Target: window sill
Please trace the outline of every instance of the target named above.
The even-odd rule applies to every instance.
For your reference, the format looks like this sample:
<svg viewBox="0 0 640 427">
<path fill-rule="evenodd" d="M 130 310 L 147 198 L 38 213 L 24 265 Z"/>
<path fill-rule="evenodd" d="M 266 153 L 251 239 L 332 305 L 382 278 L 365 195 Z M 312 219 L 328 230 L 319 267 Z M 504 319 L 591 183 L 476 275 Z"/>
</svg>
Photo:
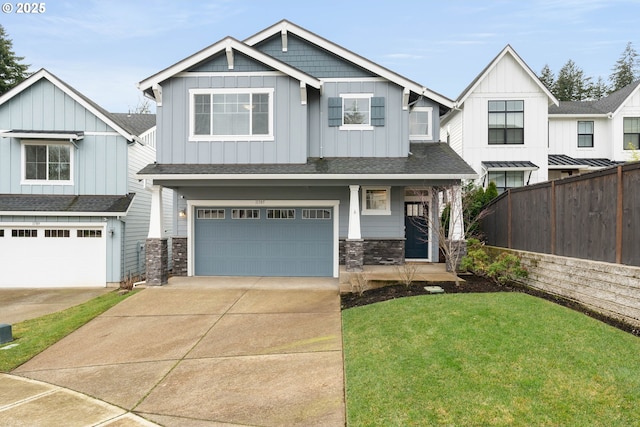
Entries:
<svg viewBox="0 0 640 427">
<path fill-rule="evenodd" d="M 40 180 L 21 180 L 20 185 L 45 185 L 66 186 L 72 186 L 74 185 L 73 181 L 60 181 Z"/>
<path fill-rule="evenodd" d="M 338 128 L 342 131 L 346 130 L 348 131 L 352 130 L 359 131 L 365 130 L 370 131 L 368 130 L 372 130 L 375 128 L 373 126 L 365 125 L 343 125 Z"/>
<path fill-rule="evenodd" d="M 377 216 L 387 216 L 391 215 L 391 211 L 389 210 L 362 210 L 360 215 L 366 216 L 364 215 Z"/>
<path fill-rule="evenodd" d="M 273 141 L 275 139 L 273 135 L 249 136 L 236 136 L 232 135 L 226 136 L 198 136 L 190 135 L 188 141 L 191 142 L 231 142 L 254 141 L 266 141 L 264 142 Z"/>
</svg>

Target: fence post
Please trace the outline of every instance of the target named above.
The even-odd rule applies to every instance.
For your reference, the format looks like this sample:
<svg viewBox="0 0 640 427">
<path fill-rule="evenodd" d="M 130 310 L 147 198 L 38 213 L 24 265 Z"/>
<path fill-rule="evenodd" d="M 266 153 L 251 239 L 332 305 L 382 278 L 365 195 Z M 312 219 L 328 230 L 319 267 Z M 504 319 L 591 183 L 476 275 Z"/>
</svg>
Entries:
<svg viewBox="0 0 640 427">
<path fill-rule="evenodd" d="M 623 174 L 622 165 L 617 166 L 617 198 L 616 221 L 616 263 L 621 264 L 622 262 L 622 251 L 623 229 Z"/>
<path fill-rule="evenodd" d="M 550 253 L 555 256 L 555 250 L 556 228 L 556 194 L 555 179 L 551 183 L 551 189 L 550 212 L 550 219 L 551 225 L 550 223 L 551 232 Z"/>
<path fill-rule="evenodd" d="M 511 193 L 511 189 L 507 190 L 508 212 L 507 211 L 508 215 L 507 221 L 508 227 L 508 237 L 507 246 L 509 249 L 512 248 L 512 206 Z"/>
</svg>

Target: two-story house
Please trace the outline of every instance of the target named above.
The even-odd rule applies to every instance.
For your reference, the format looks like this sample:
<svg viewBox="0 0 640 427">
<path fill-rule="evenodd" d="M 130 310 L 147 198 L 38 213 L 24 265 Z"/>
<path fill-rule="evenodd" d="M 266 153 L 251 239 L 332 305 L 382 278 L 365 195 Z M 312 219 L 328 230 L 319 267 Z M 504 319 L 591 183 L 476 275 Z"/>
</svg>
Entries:
<svg viewBox="0 0 640 427">
<path fill-rule="evenodd" d="M 484 187 L 493 181 L 500 192 L 513 188 L 611 166 L 637 157 L 636 153 L 640 131 L 640 82 L 636 82 L 598 101 L 559 102 L 511 46 L 507 45 L 470 84 L 456 100 L 454 108 L 441 119 L 441 133 L 455 150 L 479 173 L 478 183 Z"/>
<path fill-rule="evenodd" d="M 2 268 L 0 287 L 78 287 L 105 286 L 110 283 L 118 284 L 128 276 L 134 277 L 145 272 L 145 257 L 144 246 L 148 231 L 151 196 L 134 173 L 155 159 L 155 115 L 111 114 L 46 70 L 42 69 L 0 97 L 0 264 Z"/>
<path fill-rule="evenodd" d="M 454 106 L 451 100 L 288 21 L 282 21 L 242 41 L 228 37 L 139 82 L 139 88 L 157 103 L 157 162 L 142 169 L 138 176 L 148 181 L 154 196 L 149 240 L 150 258 L 147 274 L 148 283 L 166 282 L 167 240 L 160 225 L 162 188 L 175 190 L 177 205 L 173 244 L 187 249 L 173 250 L 174 268 L 184 265 L 185 275 L 338 276 L 340 262 L 357 270 L 362 264 L 403 263 L 405 259 L 438 260 L 437 233 L 420 233 L 411 217 L 426 215 L 438 224 L 434 188 L 475 177 L 474 171 L 446 144 L 440 142 L 439 116 Z"/>
<path fill-rule="evenodd" d="M 485 187 L 493 180 L 500 192 L 510 188 L 548 180 L 548 110 L 550 105 L 559 105 L 557 100 L 511 46 L 507 45 L 463 91 L 455 102 L 454 108 L 441 119 L 441 132 L 453 149 L 478 172 L 478 182 Z"/>
<path fill-rule="evenodd" d="M 638 152 L 640 148 L 640 80 L 629 85 L 601 99 L 593 101 L 562 102 L 549 108 L 549 179 L 559 178 L 614 165 L 620 162 L 640 159 Z"/>
</svg>

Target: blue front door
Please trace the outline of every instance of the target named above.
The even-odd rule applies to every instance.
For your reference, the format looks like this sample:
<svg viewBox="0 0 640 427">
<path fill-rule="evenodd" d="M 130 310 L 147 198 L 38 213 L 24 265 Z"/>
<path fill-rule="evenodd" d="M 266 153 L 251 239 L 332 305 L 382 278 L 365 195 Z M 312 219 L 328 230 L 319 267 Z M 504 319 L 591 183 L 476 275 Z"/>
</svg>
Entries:
<svg viewBox="0 0 640 427">
<path fill-rule="evenodd" d="M 426 217 L 427 206 L 420 202 L 405 202 L 405 258 L 410 259 L 429 259 L 428 247 L 429 245 L 428 238 L 428 223 Z"/>
</svg>

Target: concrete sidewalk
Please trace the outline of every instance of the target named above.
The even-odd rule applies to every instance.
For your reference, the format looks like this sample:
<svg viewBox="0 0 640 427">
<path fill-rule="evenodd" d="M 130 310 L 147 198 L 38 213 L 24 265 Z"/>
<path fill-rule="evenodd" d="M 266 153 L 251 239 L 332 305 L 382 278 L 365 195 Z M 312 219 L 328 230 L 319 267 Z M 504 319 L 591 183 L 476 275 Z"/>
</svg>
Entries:
<svg viewBox="0 0 640 427">
<path fill-rule="evenodd" d="M 166 426 L 210 426 L 233 425 L 270 426 L 343 426 L 345 422 L 344 388 L 339 290 L 337 279 L 277 278 L 199 278 L 173 278 L 167 286 L 148 288 L 124 301 L 15 370 L 13 374 L 78 392 L 91 397 L 83 408 L 106 411 L 102 425 L 135 426 L 145 421 L 135 416 Z M 25 381 L 8 375 L 0 380 L 0 418 L 13 421 L 17 425 L 36 425 L 36 414 L 51 414 L 59 419 L 39 425 L 99 425 L 88 417 L 85 424 L 67 423 L 54 396 L 65 389 L 54 388 L 48 395 L 40 387 L 53 387 L 28 381 L 36 395 L 44 393 L 55 407 L 50 408 L 39 398 L 21 400 L 20 404 L 5 404 L 7 382 Z M 68 391 L 70 400 L 81 395 Z"/>
</svg>

